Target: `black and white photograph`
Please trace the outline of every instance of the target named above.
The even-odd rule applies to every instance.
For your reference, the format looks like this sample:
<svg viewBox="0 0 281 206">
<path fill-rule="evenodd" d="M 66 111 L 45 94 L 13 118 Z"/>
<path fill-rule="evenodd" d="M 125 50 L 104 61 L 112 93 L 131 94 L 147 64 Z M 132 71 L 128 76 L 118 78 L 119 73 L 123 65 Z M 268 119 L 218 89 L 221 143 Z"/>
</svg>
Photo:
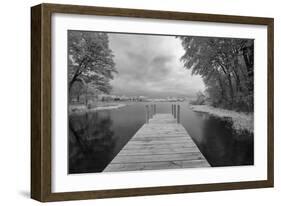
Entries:
<svg viewBox="0 0 281 206">
<path fill-rule="evenodd" d="M 249 39 L 222 37 L 185 36 L 94 31 L 67 30 L 68 86 L 68 105 L 64 105 L 68 108 L 68 174 L 135 171 L 199 168 L 254 166 L 254 39 Z"/>
</svg>

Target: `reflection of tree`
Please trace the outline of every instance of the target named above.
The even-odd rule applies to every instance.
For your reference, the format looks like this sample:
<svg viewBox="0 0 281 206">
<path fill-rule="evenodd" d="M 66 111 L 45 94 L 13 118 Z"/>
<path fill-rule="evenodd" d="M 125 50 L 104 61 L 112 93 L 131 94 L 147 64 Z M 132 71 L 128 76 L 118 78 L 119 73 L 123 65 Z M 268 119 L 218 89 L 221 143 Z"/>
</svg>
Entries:
<svg viewBox="0 0 281 206">
<path fill-rule="evenodd" d="M 111 129 L 112 125 L 112 120 L 107 116 L 101 116 L 97 112 L 89 114 L 72 116 L 69 117 L 69 173 L 95 172 L 101 172 L 111 159 L 110 155 L 112 150 L 114 146 L 114 138 L 113 140 L 114 133 Z"/>
<path fill-rule="evenodd" d="M 228 166 L 245 165 L 249 165 L 253 164 L 253 135 L 248 133 L 244 133 L 240 134 L 236 133 L 232 128 L 232 123 L 227 120 L 222 120 L 218 118 L 208 115 L 208 117 L 205 116 L 203 129 L 204 142 L 200 142 L 199 148 L 204 154 L 210 162 L 212 166 Z"/>
</svg>

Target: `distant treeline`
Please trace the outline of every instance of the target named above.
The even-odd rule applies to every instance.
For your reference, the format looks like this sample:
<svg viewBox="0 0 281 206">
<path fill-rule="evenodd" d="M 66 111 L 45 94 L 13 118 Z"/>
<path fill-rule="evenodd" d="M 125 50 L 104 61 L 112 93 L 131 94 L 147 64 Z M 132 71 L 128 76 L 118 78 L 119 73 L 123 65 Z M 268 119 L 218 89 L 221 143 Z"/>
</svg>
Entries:
<svg viewBox="0 0 281 206">
<path fill-rule="evenodd" d="M 205 92 L 206 98 L 202 102 L 202 93 L 198 94 L 201 104 L 206 101 L 213 106 L 218 107 L 247 112 L 252 112 L 254 107 L 254 73 L 253 69 L 254 65 L 254 40 L 248 39 L 221 38 L 201 37 L 178 37 L 182 40 L 182 45 L 185 51 L 184 55 L 180 58 L 184 62 L 184 67 L 191 70 L 193 74 L 199 75 L 202 77 L 207 89 Z"/>
</svg>

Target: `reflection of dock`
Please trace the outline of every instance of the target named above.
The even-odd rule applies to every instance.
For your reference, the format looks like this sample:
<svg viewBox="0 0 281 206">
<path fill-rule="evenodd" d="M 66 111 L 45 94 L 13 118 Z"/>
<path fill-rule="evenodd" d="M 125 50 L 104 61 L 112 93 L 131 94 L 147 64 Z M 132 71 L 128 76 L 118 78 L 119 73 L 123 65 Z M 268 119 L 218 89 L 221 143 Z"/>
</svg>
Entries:
<svg viewBox="0 0 281 206">
<path fill-rule="evenodd" d="M 172 114 L 164 114 L 156 113 L 156 107 L 155 105 L 151 107 L 151 113 L 149 113 L 149 109 L 147 106 L 147 123 L 142 126 L 105 169 L 104 172 L 125 171 L 143 170 L 164 169 L 186 168 L 205 167 L 209 167 L 209 164 L 189 135 L 183 126 L 179 123 L 179 107 L 172 106 Z"/>
</svg>

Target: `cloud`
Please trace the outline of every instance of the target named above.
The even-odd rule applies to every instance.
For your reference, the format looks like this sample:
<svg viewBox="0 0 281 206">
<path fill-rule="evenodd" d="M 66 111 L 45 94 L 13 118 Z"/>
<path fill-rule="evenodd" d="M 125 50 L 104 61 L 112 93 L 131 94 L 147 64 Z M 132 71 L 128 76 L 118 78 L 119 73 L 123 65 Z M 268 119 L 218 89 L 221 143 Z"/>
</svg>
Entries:
<svg viewBox="0 0 281 206">
<path fill-rule="evenodd" d="M 124 34 L 110 33 L 109 35 L 110 47 L 115 55 L 114 60 L 118 71 L 111 83 L 113 87 L 113 93 L 119 95 L 138 96 L 140 95 L 152 97 L 177 96 L 190 96 L 195 94 L 199 90 L 204 90 L 204 85 L 200 76 L 192 76 L 190 71 L 185 69 L 180 59 L 184 51 L 179 40 L 172 36 L 139 35 L 133 34 Z"/>
</svg>

